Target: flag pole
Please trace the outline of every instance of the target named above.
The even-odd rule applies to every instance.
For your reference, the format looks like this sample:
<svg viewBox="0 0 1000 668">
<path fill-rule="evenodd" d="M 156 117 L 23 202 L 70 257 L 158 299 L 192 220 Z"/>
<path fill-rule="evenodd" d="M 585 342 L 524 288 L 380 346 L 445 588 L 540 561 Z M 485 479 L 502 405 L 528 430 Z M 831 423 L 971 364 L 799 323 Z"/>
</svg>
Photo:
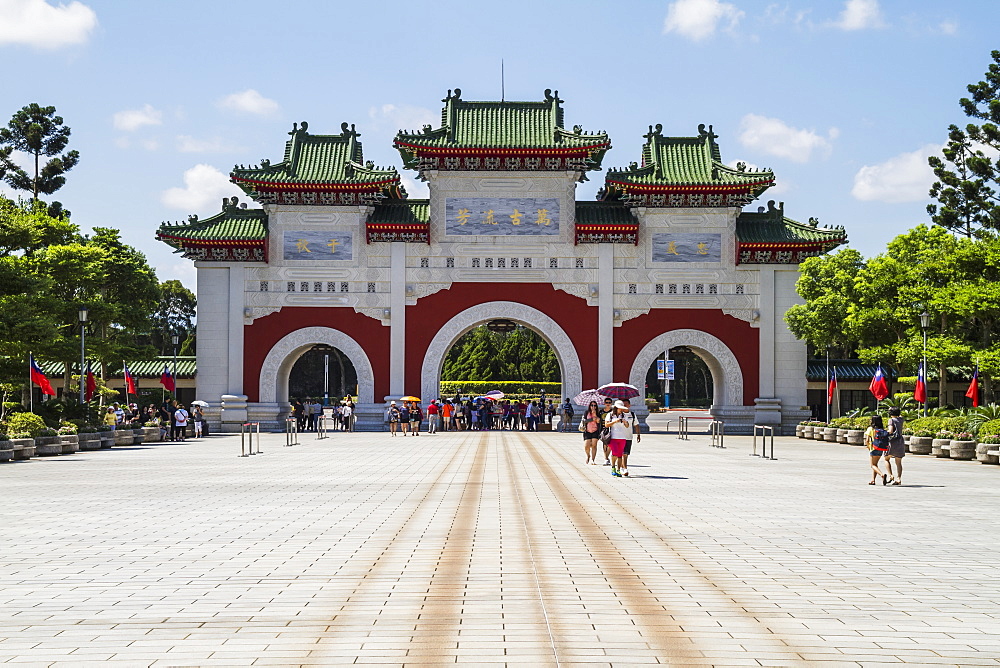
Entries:
<svg viewBox="0 0 1000 668">
<path fill-rule="evenodd" d="M 32 352 L 29 351 L 28 370 L 28 380 L 29 402 L 29 412 L 33 412 L 33 383 L 31 375 L 32 367 L 32 363 L 33 357 Z"/>
<path fill-rule="evenodd" d="M 129 401 L 129 390 L 128 375 L 127 365 L 123 359 L 123 371 L 125 390 L 125 401 L 126 407 L 128 407 Z"/>
<path fill-rule="evenodd" d="M 826 346 L 826 377 L 828 389 L 831 381 L 830 372 L 830 347 Z M 828 400 L 826 403 L 826 423 L 829 424 L 830 420 L 830 410 L 831 398 L 829 394 L 829 388 L 828 390 Z"/>
</svg>

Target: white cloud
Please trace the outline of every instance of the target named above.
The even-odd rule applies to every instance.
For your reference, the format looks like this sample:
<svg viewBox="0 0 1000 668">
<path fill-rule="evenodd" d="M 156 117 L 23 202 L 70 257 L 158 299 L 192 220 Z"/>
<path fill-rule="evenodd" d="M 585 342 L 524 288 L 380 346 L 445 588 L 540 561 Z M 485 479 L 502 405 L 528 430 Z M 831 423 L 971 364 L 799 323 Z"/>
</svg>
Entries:
<svg viewBox="0 0 1000 668">
<path fill-rule="evenodd" d="M 97 25 L 97 17 L 92 9 L 76 0 L 66 5 L 52 6 L 44 0 L 0 0 L 0 44 L 19 44 L 50 49 L 85 43 L 91 32 Z"/>
<path fill-rule="evenodd" d="M 378 107 L 370 107 L 369 116 L 376 128 L 392 130 L 394 132 L 398 130 L 414 130 L 419 131 L 425 124 L 437 128 L 440 124 L 440 112 L 435 112 L 426 108 L 408 105 L 385 104 Z"/>
<path fill-rule="evenodd" d="M 855 175 L 852 194 L 856 199 L 864 201 L 877 201 L 891 203 L 916 202 L 928 199 L 928 191 L 935 179 L 933 172 L 927 161 L 929 156 L 939 154 L 941 150 L 941 145 L 928 144 L 912 152 L 902 153 L 876 165 L 865 165 Z"/>
<path fill-rule="evenodd" d="M 874 28 L 881 28 L 885 26 L 879 5 L 878 0 L 846 0 L 845 6 L 839 17 L 832 25 L 841 29 L 850 31 Z"/>
<path fill-rule="evenodd" d="M 125 110 L 117 112 L 113 115 L 113 124 L 116 129 L 128 132 L 134 131 L 143 126 L 150 125 L 162 125 L 162 112 L 156 109 L 149 104 L 145 104 L 141 109 Z"/>
<path fill-rule="evenodd" d="M 712 35 L 722 21 L 728 21 L 727 29 L 732 30 L 744 15 L 735 5 L 717 0 L 677 0 L 669 5 L 664 24 L 663 33 L 676 33 L 683 37 L 696 41 L 702 40 Z"/>
<path fill-rule="evenodd" d="M 938 27 L 941 33 L 950 36 L 957 34 L 959 26 L 957 22 L 953 21 L 942 21 Z"/>
<path fill-rule="evenodd" d="M 176 187 L 165 190 L 161 196 L 162 203 L 168 207 L 189 212 L 202 211 L 218 206 L 221 198 L 242 195 L 242 191 L 229 181 L 229 177 L 211 165 L 205 164 L 198 164 L 183 173 L 184 188 Z"/>
<path fill-rule="evenodd" d="M 745 148 L 760 151 L 766 154 L 790 160 L 799 163 L 808 162 L 813 156 L 813 152 L 828 155 L 832 149 L 832 142 L 840 132 L 835 128 L 829 128 L 826 139 L 814 131 L 794 128 L 777 119 L 752 114 L 748 114 L 741 119 L 739 141 Z"/>
<path fill-rule="evenodd" d="M 219 100 L 216 105 L 222 109 L 263 116 L 271 116 L 279 112 L 280 106 L 276 101 L 266 98 L 253 88 L 231 94 Z"/>
<path fill-rule="evenodd" d="M 229 143 L 219 137 L 213 137 L 209 139 L 198 139 L 194 137 L 186 135 L 179 135 L 177 138 L 177 151 L 185 153 L 219 153 L 243 151 L 247 148 L 238 145 Z"/>
</svg>

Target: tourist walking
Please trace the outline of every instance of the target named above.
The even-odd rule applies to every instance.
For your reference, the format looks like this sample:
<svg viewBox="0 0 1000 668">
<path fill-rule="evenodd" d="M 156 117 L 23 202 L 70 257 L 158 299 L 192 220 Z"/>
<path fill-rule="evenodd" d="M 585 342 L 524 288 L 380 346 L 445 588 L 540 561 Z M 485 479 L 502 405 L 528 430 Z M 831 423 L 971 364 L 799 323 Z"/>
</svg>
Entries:
<svg viewBox="0 0 1000 668">
<path fill-rule="evenodd" d="M 352 403 L 347 403 L 342 408 L 343 430 L 347 432 L 353 432 L 354 418 L 354 408 Z"/>
<path fill-rule="evenodd" d="M 530 401 L 526 406 L 525 413 L 526 431 L 534 431 L 537 418 L 535 414 L 536 410 L 536 406 L 534 401 Z"/>
<path fill-rule="evenodd" d="M 200 438 L 203 436 L 203 430 L 204 416 L 202 408 L 200 405 L 196 405 L 193 409 L 192 421 L 194 426 L 194 438 Z"/>
<path fill-rule="evenodd" d="M 403 401 L 401 404 L 399 409 L 400 421 L 400 425 L 404 436 L 408 435 L 410 422 L 410 412 L 408 402 Z"/>
<path fill-rule="evenodd" d="M 630 399 L 622 399 L 621 402 L 625 407 L 625 414 L 631 426 L 629 430 L 622 456 L 622 466 L 620 473 L 625 477 L 629 477 L 628 466 L 628 459 L 631 453 L 633 442 L 641 442 L 641 435 L 638 420 L 635 414 L 631 409 Z"/>
<path fill-rule="evenodd" d="M 890 479 L 889 484 L 899 486 L 902 479 L 902 459 L 905 455 L 905 446 L 903 438 L 903 426 L 904 422 L 899 407 L 893 407 L 888 410 L 889 422 L 888 428 L 889 438 L 889 448 L 885 458 Z M 895 465 L 895 473 L 893 476 L 892 467 L 893 461 Z"/>
<path fill-rule="evenodd" d="M 186 439 L 186 431 L 189 415 L 182 404 L 178 403 L 174 414 L 177 438 L 174 440 L 185 441 Z"/>
<path fill-rule="evenodd" d="M 436 400 L 432 400 L 427 409 L 428 427 L 428 433 L 433 434 L 437 432 L 438 426 L 439 407 Z"/>
<path fill-rule="evenodd" d="M 583 415 L 579 427 L 579 431 L 583 432 L 583 437 L 585 453 L 585 463 L 589 464 L 596 465 L 597 445 L 603 422 L 600 409 L 596 401 L 591 401 L 587 409 Z"/>
<path fill-rule="evenodd" d="M 414 436 L 418 436 L 422 419 L 422 412 L 418 402 L 412 402 L 409 412 L 410 426 L 410 430 Z"/>
<path fill-rule="evenodd" d="M 452 427 L 452 419 L 454 408 L 449 399 L 445 399 L 443 404 L 441 407 L 441 415 L 443 424 L 442 429 L 446 432 L 450 431 Z"/>
<path fill-rule="evenodd" d="M 569 431 L 574 421 L 574 410 L 569 398 L 565 398 L 564 402 L 560 409 L 560 431 L 565 432 Z"/>
<path fill-rule="evenodd" d="M 632 425 L 627 407 L 620 399 L 614 403 L 611 413 L 606 414 L 604 425 L 610 429 L 610 438 L 607 443 L 612 457 L 611 472 L 613 477 L 622 477 L 622 459 L 628 436 L 632 429 Z"/>
<path fill-rule="evenodd" d="M 613 400 L 610 398 L 605 398 L 603 408 L 601 414 L 601 424 L 603 425 L 607 417 L 613 410 Z M 610 456 L 610 448 L 607 442 L 602 442 L 605 459 L 604 466 L 611 466 L 612 464 Z"/>
<path fill-rule="evenodd" d="M 397 433 L 397 429 L 401 419 L 401 414 L 399 409 L 397 406 L 395 401 L 391 401 L 390 405 L 386 412 L 386 419 L 389 423 L 391 436 L 395 437 Z"/>
<path fill-rule="evenodd" d="M 882 472 L 879 465 L 881 458 L 887 455 L 889 448 L 889 433 L 885 430 L 882 417 L 878 415 L 873 415 L 870 420 L 870 424 L 864 432 L 864 442 L 868 449 L 870 460 L 870 468 L 872 472 L 872 480 L 868 483 L 875 486 L 877 478 L 881 477 L 883 485 L 886 485 L 889 477 L 887 473 Z M 889 463 L 887 459 L 886 464 L 889 469 Z"/>
</svg>

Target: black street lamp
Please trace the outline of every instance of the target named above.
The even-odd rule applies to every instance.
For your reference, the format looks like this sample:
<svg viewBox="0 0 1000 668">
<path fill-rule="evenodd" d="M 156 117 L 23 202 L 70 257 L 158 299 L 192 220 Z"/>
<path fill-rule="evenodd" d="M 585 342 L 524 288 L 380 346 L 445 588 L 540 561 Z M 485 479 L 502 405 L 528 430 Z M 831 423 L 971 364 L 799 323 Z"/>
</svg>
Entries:
<svg viewBox="0 0 1000 668">
<path fill-rule="evenodd" d="M 177 356 L 179 340 L 179 335 L 172 335 L 171 340 L 173 347 L 173 371 L 174 393 L 174 398 L 177 399 L 178 395 L 178 388 L 177 384 L 178 380 L 177 371 Z"/>
<path fill-rule="evenodd" d="M 925 308 L 919 316 L 923 334 L 923 362 L 922 367 L 924 375 L 924 384 L 925 382 L 924 397 L 923 416 L 927 417 L 927 392 L 926 388 L 927 372 L 927 335 L 930 324 L 931 316 Z"/>
<path fill-rule="evenodd" d="M 84 397 L 85 353 L 85 333 L 89 310 L 87 306 L 81 305 L 78 311 L 78 315 L 80 326 L 81 352 L 80 363 L 79 396 L 79 404 L 82 405 L 85 403 Z"/>
</svg>

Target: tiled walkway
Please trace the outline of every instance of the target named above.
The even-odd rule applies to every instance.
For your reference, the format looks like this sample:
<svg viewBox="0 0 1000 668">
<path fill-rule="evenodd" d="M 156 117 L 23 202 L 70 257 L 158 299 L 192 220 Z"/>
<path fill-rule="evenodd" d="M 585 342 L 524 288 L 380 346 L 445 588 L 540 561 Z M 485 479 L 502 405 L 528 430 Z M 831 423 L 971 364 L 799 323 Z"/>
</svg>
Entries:
<svg viewBox="0 0 1000 668">
<path fill-rule="evenodd" d="M 869 486 L 862 448 L 779 438 L 776 462 L 749 457 L 749 439 L 729 437 L 724 451 L 709 447 L 706 437 L 647 436 L 636 446 L 630 479 L 612 479 L 607 467 L 585 466 L 580 434 L 465 433 L 402 438 L 379 434 L 337 434 L 325 441 L 303 434 L 301 446 L 283 448 L 284 437 L 266 436 L 261 456 L 239 458 L 239 437 L 79 454 L 0 465 L 0 664 L 171 666 L 224 665 L 413 665 L 624 666 L 642 664 L 744 666 L 1000 665 L 1000 467 L 909 456 L 903 487 Z"/>
</svg>

